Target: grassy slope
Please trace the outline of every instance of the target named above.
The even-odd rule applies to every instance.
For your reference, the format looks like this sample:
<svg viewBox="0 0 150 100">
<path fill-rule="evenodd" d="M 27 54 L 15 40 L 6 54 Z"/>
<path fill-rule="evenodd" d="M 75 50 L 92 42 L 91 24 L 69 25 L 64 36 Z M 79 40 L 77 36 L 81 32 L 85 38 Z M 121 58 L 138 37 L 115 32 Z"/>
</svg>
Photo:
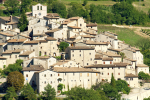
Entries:
<svg viewBox="0 0 150 100">
<path fill-rule="evenodd" d="M 150 8 L 149 4 L 150 6 L 150 0 L 143 0 L 145 1 L 141 1 L 141 3 L 137 2 L 133 2 L 133 6 L 137 8 L 139 10 L 141 10 L 147 13 L 148 13 L 148 11 Z M 145 4 L 145 6 L 142 6 L 142 4 Z"/>
<path fill-rule="evenodd" d="M 135 45 L 136 47 L 136 43 L 139 39 L 144 38 L 134 33 L 134 30 L 133 30 L 126 28 L 121 28 L 110 26 L 98 25 L 98 28 L 99 32 L 102 31 L 108 31 L 113 32 L 117 34 L 118 34 L 118 39 L 124 41 L 126 42 L 124 43 L 126 43 L 133 46 Z"/>
</svg>

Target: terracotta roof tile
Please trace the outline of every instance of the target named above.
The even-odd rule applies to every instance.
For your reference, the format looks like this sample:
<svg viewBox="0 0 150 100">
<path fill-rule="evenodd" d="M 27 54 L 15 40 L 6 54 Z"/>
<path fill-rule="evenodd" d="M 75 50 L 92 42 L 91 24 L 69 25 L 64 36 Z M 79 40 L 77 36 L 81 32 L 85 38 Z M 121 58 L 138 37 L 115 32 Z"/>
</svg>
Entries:
<svg viewBox="0 0 150 100">
<path fill-rule="evenodd" d="M 94 36 L 88 35 L 81 35 L 82 37 L 87 38 L 96 38 Z"/>
<path fill-rule="evenodd" d="M 74 29 L 82 29 L 80 27 L 74 26 L 67 26 L 70 27 Z"/>
<path fill-rule="evenodd" d="M 27 40 L 28 39 L 12 39 L 8 41 L 8 43 L 17 42 L 23 42 Z"/>
<path fill-rule="evenodd" d="M 35 40 L 31 41 L 27 41 L 23 44 L 38 44 L 39 41 Z"/>
<path fill-rule="evenodd" d="M 103 57 L 102 60 L 105 61 L 113 61 L 113 58 L 107 57 Z"/>
<path fill-rule="evenodd" d="M 136 67 L 150 67 L 148 65 L 142 64 L 137 64 Z"/>
<path fill-rule="evenodd" d="M 47 37 L 46 40 L 49 41 L 55 41 L 58 40 L 52 37 Z"/>
<path fill-rule="evenodd" d="M 8 43 L 0 43 L 0 46 L 7 44 Z"/>
<path fill-rule="evenodd" d="M 8 33 L 0 32 L 0 34 L 7 36 L 11 36 L 9 37 L 15 36 L 13 35 Z"/>
<path fill-rule="evenodd" d="M 86 24 L 86 27 L 97 26 L 97 23 L 89 23 L 91 24 Z"/>
<path fill-rule="evenodd" d="M 26 51 L 23 53 L 19 55 L 22 56 L 27 56 L 31 54 L 31 53 L 35 51 Z"/>
<path fill-rule="evenodd" d="M 130 74 L 126 74 L 125 77 L 134 77 L 138 78 L 138 75 Z"/>
<path fill-rule="evenodd" d="M 5 24 L 8 25 L 18 24 L 18 22 L 10 22 L 8 23 Z"/>
<path fill-rule="evenodd" d="M 44 33 L 51 33 L 61 30 L 61 28 L 54 28 L 56 29 L 49 30 L 46 32 Z"/>
<path fill-rule="evenodd" d="M 49 59 L 51 57 L 47 56 L 38 56 L 40 57 L 35 57 L 33 58 L 40 59 Z"/>
</svg>

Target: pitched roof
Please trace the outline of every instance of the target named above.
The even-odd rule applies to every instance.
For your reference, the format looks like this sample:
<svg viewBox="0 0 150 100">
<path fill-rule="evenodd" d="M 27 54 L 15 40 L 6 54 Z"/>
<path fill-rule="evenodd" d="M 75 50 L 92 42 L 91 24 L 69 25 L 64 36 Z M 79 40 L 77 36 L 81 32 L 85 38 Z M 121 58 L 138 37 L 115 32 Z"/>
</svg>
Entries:
<svg viewBox="0 0 150 100">
<path fill-rule="evenodd" d="M 85 43 L 88 45 L 109 45 L 107 43 L 103 42 L 99 42 L 87 40 Z"/>
<path fill-rule="evenodd" d="M 8 43 L 19 42 L 23 42 L 27 40 L 28 39 L 12 39 L 8 41 Z"/>
<path fill-rule="evenodd" d="M 85 68 L 99 68 L 104 67 L 102 68 L 109 67 L 126 67 L 127 65 L 127 63 L 116 63 L 112 64 L 97 64 L 93 65 L 85 66 Z"/>
<path fill-rule="evenodd" d="M 150 67 L 148 65 L 142 64 L 137 64 L 136 67 Z"/>
<path fill-rule="evenodd" d="M 136 75 L 129 73 L 131 74 L 126 74 L 125 77 L 134 77 L 138 78 L 138 75 Z"/>
<path fill-rule="evenodd" d="M 135 47 L 130 47 L 130 48 L 135 50 L 136 51 L 140 51 L 140 49 Z"/>
<path fill-rule="evenodd" d="M 92 35 L 97 35 L 97 34 L 89 32 L 83 31 L 84 33 Z"/>
<path fill-rule="evenodd" d="M 23 70 L 21 71 L 40 71 L 44 69 L 45 68 L 41 65 L 30 65 L 30 67 L 23 67 Z"/>
<path fill-rule="evenodd" d="M 90 72 L 95 73 L 99 73 L 101 72 L 91 69 L 85 68 L 71 67 L 55 67 L 54 66 L 53 71 L 57 72 L 61 72 L 59 73 L 64 72 Z"/>
<path fill-rule="evenodd" d="M 19 22 L 9 22 L 4 24 L 8 25 L 19 24 L 17 23 Z"/>
<path fill-rule="evenodd" d="M 49 30 L 46 32 L 44 33 L 51 33 L 61 30 L 61 28 L 54 28 L 56 29 Z"/>
<path fill-rule="evenodd" d="M 120 52 L 121 50 L 120 49 L 108 48 L 108 50 L 116 51 Z"/>
<path fill-rule="evenodd" d="M 10 17 L 0 17 L 2 19 L 6 21 L 10 21 Z"/>
<path fill-rule="evenodd" d="M 61 65 L 62 65 L 69 62 L 71 60 L 59 60 L 59 61 L 52 65 L 50 66 Z"/>
<path fill-rule="evenodd" d="M 27 56 L 31 54 L 31 53 L 35 51 L 26 51 L 23 53 L 19 55 L 22 56 Z"/>
<path fill-rule="evenodd" d="M 47 56 L 38 56 L 40 57 L 35 57 L 33 58 L 40 59 L 49 59 L 51 57 Z"/>
<path fill-rule="evenodd" d="M 138 61 L 136 60 L 130 59 L 128 58 L 122 58 L 129 61 Z"/>
<path fill-rule="evenodd" d="M 8 43 L 0 43 L 0 46 L 7 44 Z"/>
<path fill-rule="evenodd" d="M 0 59 L 8 59 L 2 56 L 0 56 Z"/>
<path fill-rule="evenodd" d="M 86 24 L 86 27 L 97 26 L 97 23 L 89 23 L 91 24 Z"/>
<path fill-rule="evenodd" d="M 107 57 L 103 57 L 102 60 L 105 61 L 113 61 L 113 58 Z"/>
<path fill-rule="evenodd" d="M 68 19 L 74 20 L 76 20 L 82 17 L 72 17 Z"/>
<path fill-rule="evenodd" d="M 87 38 L 96 38 L 94 36 L 88 35 L 81 35 L 82 37 Z"/>
<path fill-rule="evenodd" d="M 95 48 L 94 47 L 86 46 L 70 46 L 67 48 L 70 48 L 72 50 L 94 50 Z"/>
<path fill-rule="evenodd" d="M 74 29 L 82 29 L 80 27 L 74 26 L 67 26 L 70 27 Z"/>
<path fill-rule="evenodd" d="M 44 40 L 51 41 L 55 41 L 58 40 L 52 37 L 48 37 Z"/>
<path fill-rule="evenodd" d="M 10 36 L 11 37 L 15 35 L 13 35 L 8 33 L 0 32 L 1 35 Z"/>
<path fill-rule="evenodd" d="M 66 25 L 71 22 L 74 22 L 69 19 L 67 19 L 63 21 L 62 25 Z"/>
<path fill-rule="evenodd" d="M 23 51 L 23 49 L 19 49 L 15 50 L 7 50 L 1 54 L 6 54 L 17 53 L 21 53 L 19 52 Z"/>
<path fill-rule="evenodd" d="M 27 41 L 23 44 L 38 44 L 39 41 L 35 40 L 31 41 Z"/>
<path fill-rule="evenodd" d="M 103 52 L 99 51 L 98 53 L 105 55 L 107 55 L 109 57 L 122 57 L 120 55 L 110 52 Z"/>
<path fill-rule="evenodd" d="M 102 59 L 103 55 L 99 54 L 95 54 L 95 60 L 97 60 Z"/>
<path fill-rule="evenodd" d="M 27 38 L 32 38 L 30 37 L 25 35 L 19 34 L 19 35 Z"/>
<path fill-rule="evenodd" d="M 60 17 L 58 13 L 47 13 L 47 16 L 52 17 Z"/>
</svg>

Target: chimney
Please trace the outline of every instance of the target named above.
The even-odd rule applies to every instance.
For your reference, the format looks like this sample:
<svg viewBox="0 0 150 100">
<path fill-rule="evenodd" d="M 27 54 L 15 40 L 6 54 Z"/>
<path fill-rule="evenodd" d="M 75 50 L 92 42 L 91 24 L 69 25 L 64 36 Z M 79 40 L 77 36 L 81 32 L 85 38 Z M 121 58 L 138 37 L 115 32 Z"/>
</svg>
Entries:
<svg viewBox="0 0 150 100">
<path fill-rule="evenodd" d="M 12 15 L 10 15 L 10 22 L 12 22 Z"/>
</svg>

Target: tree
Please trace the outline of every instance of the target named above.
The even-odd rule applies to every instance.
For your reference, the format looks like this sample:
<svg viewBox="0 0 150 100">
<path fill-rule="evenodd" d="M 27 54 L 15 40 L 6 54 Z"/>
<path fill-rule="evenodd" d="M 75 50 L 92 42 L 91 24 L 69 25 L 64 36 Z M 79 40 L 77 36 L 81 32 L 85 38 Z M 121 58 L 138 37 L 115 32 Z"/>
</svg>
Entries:
<svg viewBox="0 0 150 100">
<path fill-rule="evenodd" d="M 149 19 L 150 17 L 150 8 L 148 11 Z"/>
<path fill-rule="evenodd" d="M 15 88 L 13 87 L 8 87 L 6 92 L 8 93 L 3 97 L 7 100 L 13 100 L 14 98 L 17 99 L 17 95 L 15 91 Z"/>
<path fill-rule="evenodd" d="M 25 84 L 21 91 L 21 99 L 26 100 L 24 99 L 31 100 L 36 100 L 36 98 L 37 98 L 35 93 L 34 92 L 33 88 L 29 85 L 31 84 L 26 83 L 28 84 Z"/>
<path fill-rule="evenodd" d="M 20 89 L 23 87 L 24 83 L 24 76 L 22 75 L 23 74 L 17 71 L 15 71 L 10 73 L 9 73 L 7 77 L 7 83 L 9 87 L 12 86 L 14 87 L 16 91 L 22 90 Z"/>
<path fill-rule="evenodd" d="M 23 10 L 21 15 L 21 19 L 20 17 L 18 24 L 18 27 L 20 30 L 22 32 L 26 30 L 28 23 L 27 17 L 24 10 Z"/>
<path fill-rule="evenodd" d="M 69 44 L 65 42 L 61 42 L 59 46 L 60 51 L 64 51 L 69 45 Z"/>
<path fill-rule="evenodd" d="M 117 89 L 113 87 L 113 86 L 108 83 L 107 83 L 103 85 L 103 90 L 108 98 L 113 99 L 115 99 L 120 100 L 121 94 L 118 94 L 118 93 Z"/>
<path fill-rule="evenodd" d="M 122 61 L 123 63 L 123 59 L 127 56 L 125 56 L 125 53 L 121 52 L 119 54 L 121 55 Z"/>
<path fill-rule="evenodd" d="M 54 13 L 58 13 L 58 14 L 62 16 L 60 17 L 66 18 L 67 14 L 66 7 L 64 4 L 64 3 L 56 1 L 52 3 L 52 12 Z"/>
<path fill-rule="evenodd" d="M 42 92 L 42 96 L 44 99 L 45 100 L 51 100 L 55 98 L 56 93 L 54 88 L 51 88 L 53 87 L 49 84 L 43 89 L 46 90 Z"/>
<path fill-rule="evenodd" d="M 64 85 L 60 83 L 58 86 L 58 90 L 62 91 Z"/>
<path fill-rule="evenodd" d="M 85 1 L 83 3 L 85 7 L 88 2 L 87 0 L 83 0 Z"/>
<path fill-rule="evenodd" d="M 149 74 L 147 74 L 142 71 L 138 73 L 138 78 L 141 79 L 147 80 L 150 79 L 150 78 Z"/>
<path fill-rule="evenodd" d="M 116 86 L 115 80 L 112 72 L 111 82 L 110 85 L 115 88 Z"/>
<path fill-rule="evenodd" d="M 3 70 L 3 72 L 7 75 L 11 72 L 17 71 L 20 72 L 22 71 L 22 66 L 21 65 L 23 61 L 24 60 L 19 60 L 21 59 L 15 61 L 17 62 L 14 64 L 9 64 L 8 67 Z"/>
<path fill-rule="evenodd" d="M 68 97 L 63 100 L 109 100 L 108 99 L 104 99 L 107 97 L 103 98 L 103 99 L 102 98 L 101 94 L 98 94 L 100 93 L 92 89 L 87 89 L 79 87 L 74 87 L 76 88 L 72 88 L 72 89 L 68 91 L 67 95 Z"/>
<path fill-rule="evenodd" d="M 29 11 L 29 7 L 31 4 L 32 0 L 21 0 L 21 9 L 24 10 L 25 10 L 25 12 Z"/>
<path fill-rule="evenodd" d="M 11 12 L 9 11 L 13 12 L 11 13 L 12 15 L 15 10 L 16 7 L 17 9 L 19 5 L 19 1 L 17 0 L 6 0 L 4 4 L 8 11 Z"/>
<path fill-rule="evenodd" d="M 122 92 L 121 91 L 127 94 L 129 94 L 130 90 L 130 87 L 128 87 L 128 83 L 124 80 L 117 80 L 116 83 L 116 90 L 117 88 L 118 92 Z"/>
</svg>

